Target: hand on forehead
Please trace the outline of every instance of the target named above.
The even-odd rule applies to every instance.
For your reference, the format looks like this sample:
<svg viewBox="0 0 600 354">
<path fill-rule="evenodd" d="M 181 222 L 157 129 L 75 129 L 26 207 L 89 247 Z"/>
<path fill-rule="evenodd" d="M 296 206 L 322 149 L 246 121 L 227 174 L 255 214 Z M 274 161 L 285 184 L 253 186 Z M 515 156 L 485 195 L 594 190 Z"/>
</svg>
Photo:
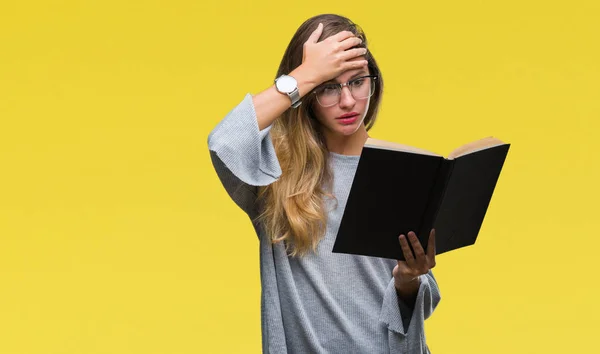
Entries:
<svg viewBox="0 0 600 354">
<path fill-rule="evenodd" d="M 335 80 L 331 80 L 330 82 L 335 82 L 333 81 L 342 82 L 346 82 L 355 77 L 362 76 L 361 74 L 368 75 L 369 75 L 369 71 L 366 67 L 364 68 L 354 69 L 348 70 L 339 75 Z M 347 61 L 356 61 L 365 60 L 365 56 L 360 56 Z"/>
</svg>

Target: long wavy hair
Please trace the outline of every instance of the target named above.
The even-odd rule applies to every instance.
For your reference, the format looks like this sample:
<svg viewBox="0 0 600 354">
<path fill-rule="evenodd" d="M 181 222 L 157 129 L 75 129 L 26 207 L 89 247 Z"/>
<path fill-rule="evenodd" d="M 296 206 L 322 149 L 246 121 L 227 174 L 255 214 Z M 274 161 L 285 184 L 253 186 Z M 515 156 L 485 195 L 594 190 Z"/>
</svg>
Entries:
<svg viewBox="0 0 600 354">
<path fill-rule="evenodd" d="M 257 220 L 263 224 L 273 243 L 284 242 L 286 251 L 290 256 L 305 256 L 310 250 L 316 251 L 317 245 L 325 234 L 327 222 L 326 197 L 330 197 L 337 201 L 332 193 L 332 185 L 333 175 L 328 163 L 329 153 L 326 147 L 321 125 L 316 118 L 313 108 L 317 103 L 315 97 L 310 92 L 303 96 L 303 103 L 296 109 L 288 109 L 274 121 L 270 132 L 275 150 L 282 170 L 280 178 L 272 184 L 259 188 L 258 196 L 262 211 Z M 284 54 L 275 77 L 289 73 L 303 62 L 303 46 L 319 23 L 323 23 L 323 31 L 319 41 L 345 30 L 350 31 L 363 40 L 357 47 L 367 48 L 368 69 L 371 75 L 377 75 L 378 79 L 374 80 L 375 88 L 364 121 L 367 132 L 375 122 L 380 103 L 383 87 L 383 80 L 376 61 L 368 49 L 368 42 L 366 36 L 360 27 L 345 17 L 333 14 L 323 14 L 308 19 L 297 29 Z"/>
</svg>

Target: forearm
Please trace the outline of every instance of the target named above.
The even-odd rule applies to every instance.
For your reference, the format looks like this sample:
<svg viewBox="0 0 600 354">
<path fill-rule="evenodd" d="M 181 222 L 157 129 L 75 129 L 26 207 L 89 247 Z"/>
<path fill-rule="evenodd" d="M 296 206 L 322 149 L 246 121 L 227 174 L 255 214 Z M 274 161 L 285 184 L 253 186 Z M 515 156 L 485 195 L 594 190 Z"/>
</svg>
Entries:
<svg viewBox="0 0 600 354">
<path fill-rule="evenodd" d="M 274 84 L 268 88 L 261 92 L 253 96 L 253 102 L 258 122 L 259 130 L 262 130 L 270 125 L 291 106 L 291 101 L 288 96 L 277 91 Z M 318 79 L 313 77 L 313 73 L 301 66 L 300 66 L 288 74 L 297 80 L 299 93 L 301 98 L 316 87 L 319 84 Z"/>
<path fill-rule="evenodd" d="M 418 292 L 420 285 L 420 277 L 418 277 L 414 280 L 406 283 L 399 284 L 395 284 L 396 290 L 397 295 L 399 300 L 403 301 L 409 307 L 413 308 L 415 303 Z"/>
<path fill-rule="evenodd" d="M 386 324 L 390 330 L 404 335 L 408 332 L 409 326 L 413 327 L 417 330 L 422 329 L 424 321 L 429 317 L 437 306 L 440 300 L 438 285 L 430 270 L 427 274 L 421 275 L 417 281 L 401 285 L 393 277 L 386 289 L 379 318 L 379 320 Z M 412 303 L 411 308 L 402 298 L 407 299 Z"/>
</svg>

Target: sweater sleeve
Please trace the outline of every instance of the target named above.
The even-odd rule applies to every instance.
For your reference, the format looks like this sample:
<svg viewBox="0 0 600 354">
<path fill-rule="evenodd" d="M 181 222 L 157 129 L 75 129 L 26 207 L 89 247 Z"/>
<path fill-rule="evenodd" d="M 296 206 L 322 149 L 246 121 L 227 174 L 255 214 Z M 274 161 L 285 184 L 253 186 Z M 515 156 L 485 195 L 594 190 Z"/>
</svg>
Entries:
<svg viewBox="0 0 600 354">
<path fill-rule="evenodd" d="M 428 273 L 420 276 L 420 284 L 413 310 L 398 298 L 393 277 L 389 283 L 385 293 L 381 310 L 379 320 L 387 325 L 388 329 L 403 336 L 412 331 L 422 331 L 424 328 L 424 321 L 431 316 L 441 299 L 439 289 L 436 281 L 431 270 Z"/>
<path fill-rule="evenodd" d="M 278 179 L 282 173 L 271 138 L 270 132 L 271 126 L 259 130 L 256 114 L 252 99 L 252 95 L 248 93 L 241 102 L 228 113 L 208 135 L 208 144 L 211 160 L 217 174 L 226 191 L 235 203 L 253 219 L 258 215 L 256 200 L 258 186 L 269 185 Z"/>
</svg>

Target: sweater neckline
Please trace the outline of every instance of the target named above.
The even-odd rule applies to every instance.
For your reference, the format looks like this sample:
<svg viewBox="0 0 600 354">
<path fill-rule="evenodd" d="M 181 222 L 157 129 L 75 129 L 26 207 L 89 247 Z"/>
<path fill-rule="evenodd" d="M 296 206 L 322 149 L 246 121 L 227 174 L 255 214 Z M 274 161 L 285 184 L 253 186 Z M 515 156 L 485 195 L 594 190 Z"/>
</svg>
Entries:
<svg viewBox="0 0 600 354">
<path fill-rule="evenodd" d="M 329 151 L 329 155 L 334 158 L 342 160 L 348 160 L 350 161 L 359 160 L 360 156 L 361 155 L 346 155 L 333 152 Z"/>
</svg>

